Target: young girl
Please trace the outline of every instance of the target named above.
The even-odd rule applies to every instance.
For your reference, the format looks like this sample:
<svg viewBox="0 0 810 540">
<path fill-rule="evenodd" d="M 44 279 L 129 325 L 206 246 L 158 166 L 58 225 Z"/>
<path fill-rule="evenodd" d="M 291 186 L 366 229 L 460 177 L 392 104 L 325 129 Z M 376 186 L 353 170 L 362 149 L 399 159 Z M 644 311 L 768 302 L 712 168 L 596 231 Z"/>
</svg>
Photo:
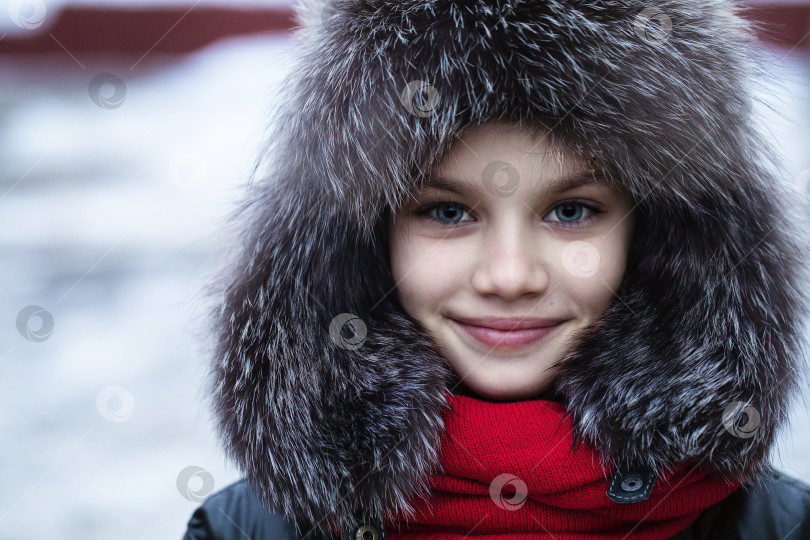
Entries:
<svg viewBox="0 0 810 540">
<path fill-rule="evenodd" d="M 810 536 L 810 486 L 775 470 L 768 456 L 799 384 L 806 353 L 801 335 L 809 299 L 798 207 L 779 181 L 780 170 L 750 119 L 751 32 L 730 3 L 717 0 L 343 1 L 299 4 L 295 63 L 274 118 L 266 172 L 235 216 L 240 232 L 237 256 L 213 285 L 215 353 L 209 386 L 218 429 L 228 453 L 246 477 L 209 498 L 191 517 L 186 538 L 560 538 L 802 538 Z"/>
</svg>

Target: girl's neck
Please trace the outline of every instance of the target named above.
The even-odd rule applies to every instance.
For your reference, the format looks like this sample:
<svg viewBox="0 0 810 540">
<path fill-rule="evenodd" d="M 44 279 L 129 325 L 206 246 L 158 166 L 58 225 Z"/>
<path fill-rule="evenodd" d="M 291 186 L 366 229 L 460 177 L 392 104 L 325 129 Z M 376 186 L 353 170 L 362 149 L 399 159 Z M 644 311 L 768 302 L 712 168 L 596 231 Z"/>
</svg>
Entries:
<svg viewBox="0 0 810 540">
<path fill-rule="evenodd" d="M 453 394 L 465 396 L 480 400 L 494 403 L 501 402 L 517 401 L 540 400 L 555 401 L 553 402 L 563 403 L 564 401 L 562 396 L 556 394 L 553 386 L 551 387 L 541 394 L 533 397 L 516 400 L 496 400 L 484 397 L 474 392 L 466 385 L 463 382 L 455 381 L 451 388 L 453 388 L 452 392 Z"/>
</svg>

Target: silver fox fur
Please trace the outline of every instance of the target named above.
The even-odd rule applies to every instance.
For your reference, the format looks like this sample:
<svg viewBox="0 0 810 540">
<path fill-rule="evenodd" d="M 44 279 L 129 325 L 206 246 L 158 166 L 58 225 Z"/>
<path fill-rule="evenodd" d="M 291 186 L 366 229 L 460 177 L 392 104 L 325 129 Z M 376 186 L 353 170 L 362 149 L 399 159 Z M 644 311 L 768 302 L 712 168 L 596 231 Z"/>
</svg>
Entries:
<svg viewBox="0 0 810 540">
<path fill-rule="evenodd" d="M 749 113 L 757 65 L 752 25 L 739 16 L 740 6 L 722 0 L 341 0 L 299 3 L 291 59 L 294 63 L 272 116 L 271 132 L 260 170 L 243 203 L 233 212 L 234 251 L 208 287 L 213 359 L 207 386 L 218 431 L 226 450 L 267 506 L 285 514 L 302 531 L 326 532 L 329 520 L 343 528 L 357 516 L 379 519 L 388 511 L 411 511 L 410 499 L 429 495 L 426 476 L 437 464 L 446 389 L 457 379 L 417 322 L 407 315 L 397 299 L 388 263 L 384 217 L 396 208 L 423 172 L 469 126 L 498 118 L 528 127 L 554 126 L 552 137 L 601 166 L 608 179 L 632 194 L 639 214 L 625 274 L 614 303 L 599 321 L 578 336 L 577 346 L 562 360 L 555 390 L 576 422 L 576 440 L 587 440 L 613 466 L 645 465 L 658 473 L 687 459 L 745 481 L 770 469 L 769 452 L 800 385 L 806 352 L 802 326 L 808 307 L 806 227 L 795 200 L 780 180 L 785 168 L 754 127 Z M 732 436 L 722 415 L 736 401 L 756 409 L 760 423 L 753 437 Z M 429 82 L 438 100 L 432 114 L 412 114 L 400 98 L 412 81 Z M 347 346 L 329 325 L 343 313 L 355 315 L 361 346 Z M 672 24 L 667 36 L 638 32 L 643 13 L 664 13 Z"/>
</svg>

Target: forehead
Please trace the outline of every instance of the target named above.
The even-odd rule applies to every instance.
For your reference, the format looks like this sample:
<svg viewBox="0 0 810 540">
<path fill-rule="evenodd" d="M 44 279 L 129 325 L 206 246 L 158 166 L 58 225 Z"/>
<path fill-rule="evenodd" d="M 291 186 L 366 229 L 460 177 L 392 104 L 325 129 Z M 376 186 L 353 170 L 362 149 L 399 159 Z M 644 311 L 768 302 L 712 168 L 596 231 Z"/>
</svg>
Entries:
<svg viewBox="0 0 810 540">
<path fill-rule="evenodd" d="M 460 136 L 450 146 L 446 153 L 433 164 L 447 166 L 454 156 L 485 153 L 496 154 L 513 154 L 517 156 L 556 161 L 560 164 L 566 162 L 570 164 L 579 162 L 578 156 L 565 145 L 552 131 L 536 126 L 522 126 L 499 121 L 489 121 L 482 124 L 467 127 Z"/>
<path fill-rule="evenodd" d="M 545 131 L 498 122 L 488 122 L 468 129 L 461 138 L 457 139 L 444 154 L 434 161 L 418 179 L 417 186 L 468 194 L 499 177 L 498 184 L 506 182 L 523 184 L 525 188 L 538 182 L 542 183 L 543 191 L 561 192 L 585 185 L 606 184 L 604 177 L 592 164 L 551 139 Z"/>
<path fill-rule="evenodd" d="M 611 189 L 607 182 L 600 176 L 598 172 L 591 169 L 585 169 L 543 182 L 543 191 L 551 195 L 564 193 L 571 190 L 584 186 L 607 189 Z M 477 195 L 481 189 L 485 187 L 483 183 L 449 176 L 437 171 L 432 171 L 427 174 L 419 187 L 426 190 L 440 190 L 468 196 Z"/>
</svg>

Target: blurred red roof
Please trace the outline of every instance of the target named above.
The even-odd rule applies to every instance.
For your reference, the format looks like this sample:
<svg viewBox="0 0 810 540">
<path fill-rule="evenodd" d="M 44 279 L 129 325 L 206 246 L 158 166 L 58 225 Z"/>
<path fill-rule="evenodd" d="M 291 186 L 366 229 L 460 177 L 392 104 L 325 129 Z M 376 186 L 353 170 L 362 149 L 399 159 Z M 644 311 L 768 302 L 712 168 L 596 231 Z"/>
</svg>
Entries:
<svg viewBox="0 0 810 540">
<path fill-rule="evenodd" d="M 47 23 L 35 28 L 36 23 L 29 25 L 32 29 L 21 32 L 0 34 L 0 54 L 32 54 L 65 50 L 76 54 L 90 52 L 124 54 L 137 58 L 149 52 L 184 53 L 198 49 L 224 37 L 269 32 L 288 33 L 294 26 L 292 6 L 283 4 L 255 7 L 202 4 L 178 5 L 170 7 L 105 4 L 95 5 L 68 5 L 54 15 L 49 12 Z M 761 39 L 789 50 L 810 51 L 810 0 L 789 0 L 775 1 L 749 0 L 744 16 L 758 22 L 758 32 Z"/>
</svg>

